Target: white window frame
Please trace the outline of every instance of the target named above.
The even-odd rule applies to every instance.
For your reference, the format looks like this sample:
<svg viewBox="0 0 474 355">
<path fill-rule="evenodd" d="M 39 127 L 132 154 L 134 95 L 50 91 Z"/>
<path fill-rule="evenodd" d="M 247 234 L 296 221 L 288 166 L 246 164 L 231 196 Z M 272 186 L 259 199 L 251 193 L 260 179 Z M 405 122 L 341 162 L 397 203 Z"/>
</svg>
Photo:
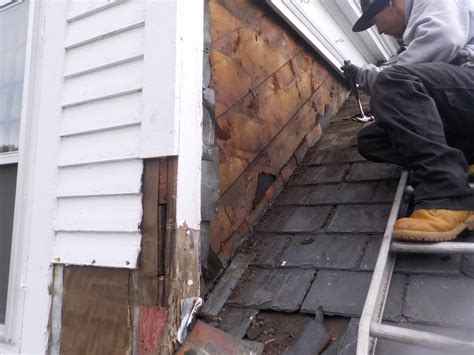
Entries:
<svg viewBox="0 0 474 355">
<path fill-rule="evenodd" d="M 28 193 L 31 189 L 31 179 L 34 163 L 34 156 L 35 140 L 32 134 L 33 128 L 30 123 L 33 110 L 31 106 L 35 80 L 35 72 L 39 42 L 39 23 L 37 14 L 41 1 L 31 0 L 28 4 L 29 8 L 27 21 L 28 25 L 26 47 L 20 126 L 19 151 L 4 153 L 0 154 L 0 164 L 18 163 L 17 180 L 13 228 L 9 281 L 8 285 L 5 324 L 0 325 L 0 351 L 15 352 L 20 351 L 21 331 L 23 323 L 23 311 L 25 296 L 27 261 L 27 248 L 29 237 L 28 233 L 31 215 L 31 211 L 28 207 L 31 201 Z M 24 2 L 22 0 L 2 9 L 3 10 Z"/>
<path fill-rule="evenodd" d="M 0 11 L 3 11 L 11 7 L 19 4 L 23 2 L 25 0 L 0 0 Z"/>
<path fill-rule="evenodd" d="M 282 16 L 297 32 L 339 72 L 341 67 L 346 59 L 350 59 L 357 65 L 386 61 L 397 54 L 398 44 L 391 38 L 379 34 L 373 29 L 360 33 L 352 33 L 352 26 L 362 13 L 358 0 L 266 0 L 268 4 Z M 337 42 L 345 42 L 341 37 L 348 39 L 357 51 L 350 53 L 343 52 Z M 308 6 L 317 6 L 325 13 L 317 19 L 307 12 Z M 340 30 L 336 34 L 327 29 L 326 24 L 337 24 Z"/>
</svg>

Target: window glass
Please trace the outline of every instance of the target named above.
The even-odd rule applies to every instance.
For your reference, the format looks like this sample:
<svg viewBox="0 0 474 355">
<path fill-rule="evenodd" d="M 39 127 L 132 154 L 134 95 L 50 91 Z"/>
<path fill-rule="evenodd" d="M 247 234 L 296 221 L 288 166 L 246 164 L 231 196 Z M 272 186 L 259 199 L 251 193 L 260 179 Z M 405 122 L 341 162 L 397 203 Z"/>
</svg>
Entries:
<svg viewBox="0 0 474 355">
<path fill-rule="evenodd" d="M 0 209 L 0 323 L 4 325 L 5 321 L 6 303 L 8 287 L 10 259 L 12 236 L 15 195 L 17 171 L 17 164 L 11 164 L 9 165 L 0 165 L 0 194 L 1 198 Z"/>
<path fill-rule="evenodd" d="M 16 5 L 7 7 L 0 9 L 0 153 L 9 152 L 18 150 L 20 120 L 25 58 L 28 7 L 25 1 Z"/>
<path fill-rule="evenodd" d="M 18 151 L 21 110 L 25 60 L 28 14 L 28 1 L 8 0 L 0 0 L 0 325 L 5 323 L 9 278 L 14 215 L 17 172 L 18 165 L 5 158 L 5 153 Z"/>
</svg>

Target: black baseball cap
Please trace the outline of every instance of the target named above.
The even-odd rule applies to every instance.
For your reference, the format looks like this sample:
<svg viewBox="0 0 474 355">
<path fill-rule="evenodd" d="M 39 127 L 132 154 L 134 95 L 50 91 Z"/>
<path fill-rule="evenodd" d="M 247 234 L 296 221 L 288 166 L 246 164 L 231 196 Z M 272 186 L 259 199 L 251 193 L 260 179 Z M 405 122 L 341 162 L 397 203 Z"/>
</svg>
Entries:
<svg viewBox="0 0 474 355">
<path fill-rule="evenodd" d="M 365 30 L 369 28 L 374 25 L 373 18 L 381 11 L 390 4 L 390 0 L 360 0 L 363 14 L 362 15 L 353 26 L 353 32 L 360 32 Z"/>
</svg>

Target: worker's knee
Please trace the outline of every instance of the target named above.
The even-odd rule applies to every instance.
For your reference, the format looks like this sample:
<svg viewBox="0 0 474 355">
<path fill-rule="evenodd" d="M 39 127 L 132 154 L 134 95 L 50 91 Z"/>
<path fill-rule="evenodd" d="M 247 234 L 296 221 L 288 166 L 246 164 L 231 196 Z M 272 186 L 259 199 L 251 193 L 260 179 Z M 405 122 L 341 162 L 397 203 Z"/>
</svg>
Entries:
<svg viewBox="0 0 474 355">
<path fill-rule="evenodd" d="M 373 135 L 370 131 L 371 130 L 367 130 L 368 126 L 366 129 L 362 129 L 359 133 L 357 137 L 357 147 L 359 154 L 368 160 L 373 160 L 373 156 L 372 158 L 373 152 L 377 149 L 375 141 Z"/>
</svg>

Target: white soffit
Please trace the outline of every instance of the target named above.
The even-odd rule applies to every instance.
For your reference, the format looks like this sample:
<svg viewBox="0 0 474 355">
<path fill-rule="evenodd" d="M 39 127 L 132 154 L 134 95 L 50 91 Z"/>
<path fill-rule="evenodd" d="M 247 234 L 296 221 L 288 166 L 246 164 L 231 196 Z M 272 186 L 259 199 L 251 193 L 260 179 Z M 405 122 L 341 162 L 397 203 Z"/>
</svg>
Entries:
<svg viewBox="0 0 474 355">
<path fill-rule="evenodd" d="M 352 33 L 352 26 L 361 13 L 359 0 L 266 0 L 270 5 L 317 51 L 337 70 L 343 65 L 344 60 L 349 60 L 358 65 L 381 62 L 386 61 L 397 53 L 398 46 L 393 39 L 379 35 L 373 28 L 360 34 Z"/>
</svg>

